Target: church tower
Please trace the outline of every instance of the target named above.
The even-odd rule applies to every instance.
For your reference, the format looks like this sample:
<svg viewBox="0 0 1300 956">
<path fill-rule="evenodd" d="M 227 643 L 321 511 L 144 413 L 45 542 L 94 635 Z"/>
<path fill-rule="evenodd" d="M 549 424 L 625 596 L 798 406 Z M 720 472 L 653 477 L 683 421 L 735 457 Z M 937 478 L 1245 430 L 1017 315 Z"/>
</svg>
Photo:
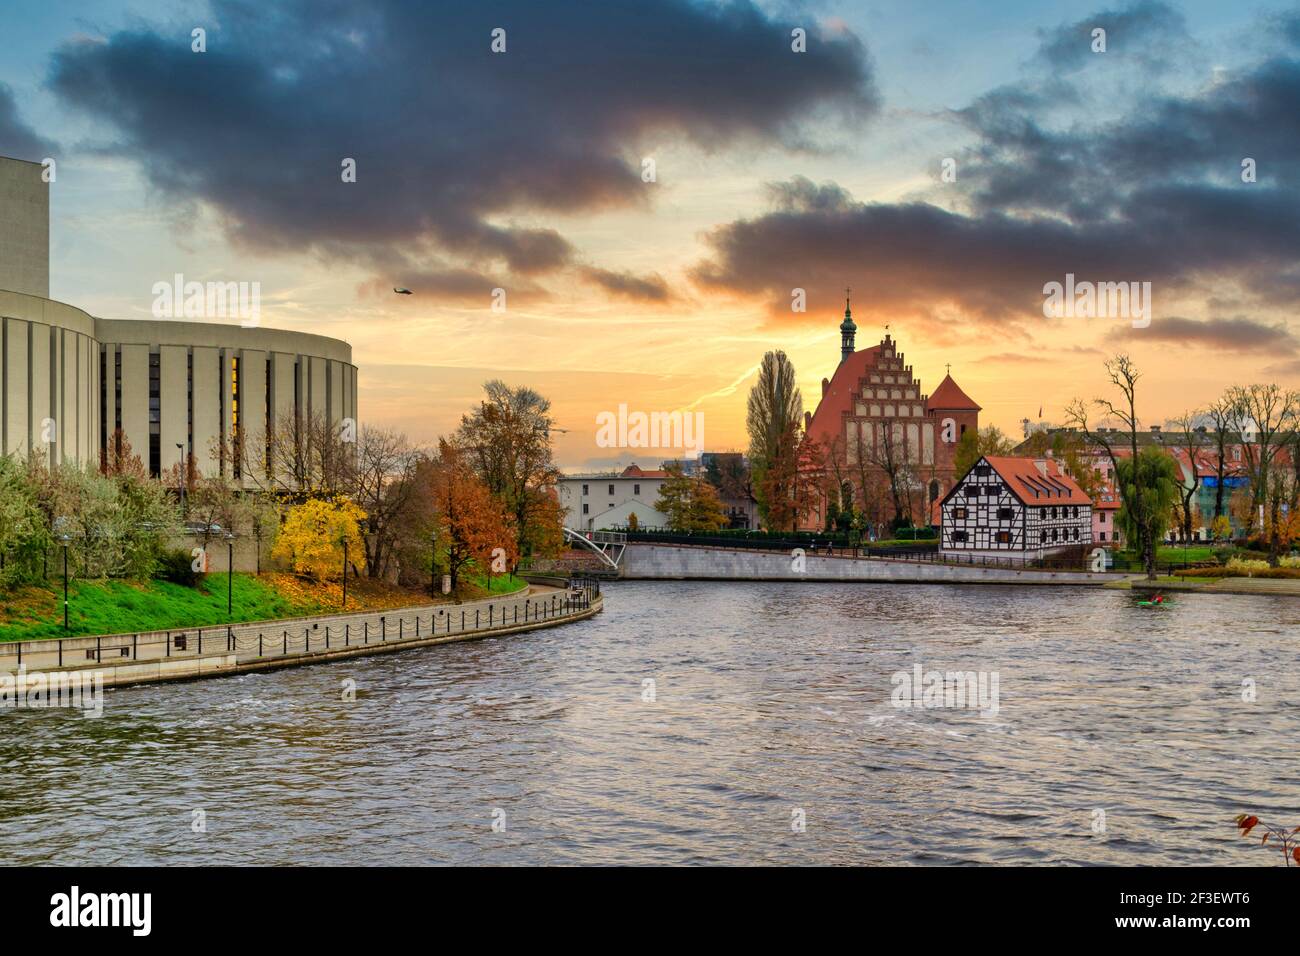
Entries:
<svg viewBox="0 0 1300 956">
<path fill-rule="evenodd" d="M 846 305 L 843 321 L 840 325 L 841 337 L 842 341 L 840 362 L 843 363 L 855 350 L 855 335 L 857 327 L 852 318 L 849 298 L 848 296 L 849 290 L 846 289 Z"/>
</svg>

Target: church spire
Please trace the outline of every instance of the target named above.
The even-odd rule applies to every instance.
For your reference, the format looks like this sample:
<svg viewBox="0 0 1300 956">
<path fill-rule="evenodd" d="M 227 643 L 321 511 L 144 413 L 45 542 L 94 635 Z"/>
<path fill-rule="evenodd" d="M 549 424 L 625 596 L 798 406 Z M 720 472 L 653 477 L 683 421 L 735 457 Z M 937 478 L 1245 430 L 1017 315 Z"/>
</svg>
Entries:
<svg viewBox="0 0 1300 956">
<path fill-rule="evenodd" d="M 846 286 L 846 302 L 843 322 L 840 324 L 841 338 L 841 363 L 847 359 L 855 350 L 855 335 L 857 327 L 852 318 L 851 312 L 850 295 L 851 289 Z"/>
</svg>

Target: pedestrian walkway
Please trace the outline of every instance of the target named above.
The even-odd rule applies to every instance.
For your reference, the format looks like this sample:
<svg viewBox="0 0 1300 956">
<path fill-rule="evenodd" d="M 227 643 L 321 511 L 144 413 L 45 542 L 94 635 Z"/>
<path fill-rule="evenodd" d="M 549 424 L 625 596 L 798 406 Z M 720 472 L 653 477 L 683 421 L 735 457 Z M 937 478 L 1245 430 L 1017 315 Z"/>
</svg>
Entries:
<svg viewBox="0 0 1300 956">
<path fill-rule="evenodd" d="M 259 669 L 451 641 L 477 638 L 558 624 L 590 616 L 602 608 L 598 582 L 591 582 L 573 590 L 532 584 L 519 593 L 460 604 L 431 605 L 281 620 L 144 633 L 0 643 L 0 673 L 41 673 L 92 670 L 103 672 L 106 685 L 186 678 Z"/>
</svg>

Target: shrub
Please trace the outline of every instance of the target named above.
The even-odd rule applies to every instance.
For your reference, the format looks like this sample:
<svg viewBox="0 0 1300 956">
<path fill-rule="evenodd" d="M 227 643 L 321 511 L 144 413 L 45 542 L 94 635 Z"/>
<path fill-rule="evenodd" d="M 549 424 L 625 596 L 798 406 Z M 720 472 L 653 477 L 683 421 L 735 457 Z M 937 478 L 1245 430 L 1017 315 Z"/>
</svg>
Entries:
<svg viewBox="0 0 1300 956">
<path fill-rule="evenodd" d="M 1233 557 L 1227 563 L 1226 568 L 1230 571 L 1240 574 L 1248 574 L 1261 571 L 1266 571 L 1270 570 L 1270 564 L 1265 560 L 1244 559 Z"/>
<path fill-rule="evenodd" d="M 157 576 L 163 580 L 186 587 L 195 588 L 202 582 L 205 576 L 203 572 L 195 570 L 194 563 L 189 552 L 183 549 L 175 549 L 163 552 L 159 560 Z"/>
</svg>

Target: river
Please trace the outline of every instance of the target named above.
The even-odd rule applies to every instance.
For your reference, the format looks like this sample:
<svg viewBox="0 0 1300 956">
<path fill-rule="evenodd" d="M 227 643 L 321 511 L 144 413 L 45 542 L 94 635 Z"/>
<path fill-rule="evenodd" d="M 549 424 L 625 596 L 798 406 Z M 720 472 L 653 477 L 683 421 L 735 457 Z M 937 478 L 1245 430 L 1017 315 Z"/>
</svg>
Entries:
<svg viewBox="0 0 1300 956">
<path fill-rule="evenodd" d="M 1235 834 L 1233 816 L 1252 811 L 1269 822 L 1300 826 L 1296 741 L 1300 738 L 1300 601 L 1260 596 L 1176 596 L 1168 608 L 1139 608 L 1128 593 L 1092 589 L 630 581 L 606 586 L 606 610 L 593 620 L 532 633 L 254 675 L 107 691 L 101 719 L 60 711 L 0 712 L 0 830 L 7 864 L 630 864 L 1269 864 L 1276 862 Z M 996 676 L 997 708 L 900 708 L 891 699 L 895 675 L 915 666 Z"/>
</svg>

